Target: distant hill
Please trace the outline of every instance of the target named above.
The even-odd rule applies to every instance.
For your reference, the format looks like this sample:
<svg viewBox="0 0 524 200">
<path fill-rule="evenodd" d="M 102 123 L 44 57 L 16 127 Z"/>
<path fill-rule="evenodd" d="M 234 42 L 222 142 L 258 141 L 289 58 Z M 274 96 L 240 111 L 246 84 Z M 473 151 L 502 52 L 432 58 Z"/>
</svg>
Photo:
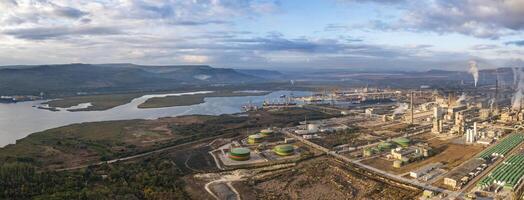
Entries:
<svg viewBox="0 0 524 200">
<path fill-rule="evenodd" d="M 13 66 L 6 66 L 0 67 L 0 95 L 29 94 L 36 94 L 40 92 L 54 93 L 69 92 L 104 91 L 134 91 L 149 90 L 172 89 L 182 88 L 186 86 L 199 87 L 220 84 L 232 84 L 261 82 L 266 80 L 260 77 L 244 73 L 240 73 L 233 69 L 221 68 L 215 68 L 203 65 L 189 66 L 149 66 L 129 64 L 64 64 L 62 65 Z"/>
<path fill-rule="evenodd" d="M 285 75 L 278 71 L 272 70 L 254 69 L 236 69 L 234 70 L 240 73 L 253 76 L 262 77 L 262 78 L 275 80 L 276 79 L 281 79 L 285 77 Z"/>
</svg>

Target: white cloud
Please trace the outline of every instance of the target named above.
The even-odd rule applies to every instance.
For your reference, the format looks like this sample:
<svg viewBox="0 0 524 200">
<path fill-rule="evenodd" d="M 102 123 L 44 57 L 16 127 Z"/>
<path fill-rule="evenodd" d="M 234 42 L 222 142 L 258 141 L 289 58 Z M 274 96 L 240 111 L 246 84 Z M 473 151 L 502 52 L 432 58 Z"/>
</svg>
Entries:
<svg viewBox="0 0 524 200">
<path fill-rule="evenodd" d="M 341 66 L 382 67 L 387 66 L 412 68 L 438 66 L 442 63 L 457 63 L 467 60 L 471 57 L 470 52 L 439 52 L 434 47 L 422 44 L 395 46 L 373 44 L 348 35 L 355 27 L 326 22 L 326 30 L 329 36 L 317 37 L 309 33 L 302 33 L 306 36 L 291 36 L 278 33 L 262 33 L 250 29 L 246 30 L 236 24 L 240 21 L 252 20 L 256 26 L 256 18 L 280 12 L 282 8 L 278 0 L 73 0 L 0 0 L 0 64 L 6 64 L 84 62 L 94 63 L 115 62 L 131 62 L 139 64 L 208 64 L 221 67 L 250 66 L 254 67 L 281 66 L 343 67 Z M 382 1 L 376 0 L 349 0 L 355 2 L 369 2 L 374 6 L 380 3 L 386 3 L 388 7 L 403 8 L 398 23 L 379 22 L 380 28 L 445 33 L 459 33 L 485 38 L 495 38 L 521 31 L 523 24 L 524 2 L 517 0 L 506 0 L 496 4 L 494 0 L 466 0 L 462 1 L 430 0 L 415 1 L 395 0 Z M 513 48 L 497 55 L 519 56 L 523 53 Z M 501 49 L 488 49 L 488 46 L 478 46 L 474 51 L 493 52 Z M 521 43 L 516 41 L 509 43 L 512 48 Z"/>
<path fill-rule="evenodd" d="M 181 57 L 184 62 L 191 63 L 205 63 L 209 61 L 209 57 L 201 55 L 185 55 Z"/>
<path fill-rule="evenodd" d="M 496 39 L 502 36 L 519 33 L 524 29 L 524 1 L 518 0 L 463 0 L 459 1 L 455 0 L 424 0 L 422 1 L 411 1 L 405 5 L 405 13 L 401 20 L 396 24 L 391 24 L 395 28 L 406 28 L 418 31 L 432 31 L 440 33 L 459 33 L 476 37 Z"/>
</svg>

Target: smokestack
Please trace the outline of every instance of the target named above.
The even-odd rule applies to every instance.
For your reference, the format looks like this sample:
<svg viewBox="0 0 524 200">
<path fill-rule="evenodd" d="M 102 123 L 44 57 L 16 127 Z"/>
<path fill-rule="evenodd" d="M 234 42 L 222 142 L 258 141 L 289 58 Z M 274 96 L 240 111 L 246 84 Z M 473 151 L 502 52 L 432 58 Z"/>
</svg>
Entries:
<svg viewBox="0 0 524 200">
<path fill-rule="evenodd" d="M 477 122 L 474 122 L 474 128 L 473 126 L 474 130 L 473 128 L 473 133 L 476 138 L 477 134 Z"/>
<path fill-rule="evenodd" d="M 494 99 L 495 109 L 498 109 L 498 105 L 497 100 L 498 102 L 499 85 L 498 74 L 497 72 L 496 83 L 495 97 Z M 497 71 L 498 73 L 498 70 Z"/>
<path fill-rule="evenodd" d="M 414 122 L 414 111 L 413 100 L 413 96 L 414 94 L 412 90 L 411 92 L 411 98 L 410 102 L 411 106 L 411 124 L 415 123 Z"/>
<path fill-rule="evenodd" d="M 449 92 L 448 97 L 448 107 L 451 108 L 452 106 L 451 107 L 452 99 L 452 94 L 453 93 Z"/>
</svg>

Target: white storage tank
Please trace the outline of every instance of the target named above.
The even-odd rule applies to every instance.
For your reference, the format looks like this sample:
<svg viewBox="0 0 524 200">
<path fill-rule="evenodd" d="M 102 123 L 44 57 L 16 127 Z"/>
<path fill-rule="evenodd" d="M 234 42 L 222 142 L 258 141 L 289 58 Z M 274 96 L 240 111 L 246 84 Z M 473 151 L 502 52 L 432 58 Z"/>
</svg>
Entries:
<svg viewBox="0 0 524 200">
<path fill-rule="evenodd" d="M 317 124 L 308 124 L 307 127 L 308 132 L 311 133 L 315 133 L 319 131 L 319 125 Z"/>
</svg>

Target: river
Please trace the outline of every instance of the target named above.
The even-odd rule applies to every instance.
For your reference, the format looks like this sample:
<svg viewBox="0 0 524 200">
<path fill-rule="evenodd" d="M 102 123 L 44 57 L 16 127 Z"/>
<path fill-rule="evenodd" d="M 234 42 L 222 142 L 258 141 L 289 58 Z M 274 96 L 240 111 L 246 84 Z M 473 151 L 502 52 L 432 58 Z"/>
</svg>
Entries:
<svg viewBox="0 0 524 200">
<path fill-rule="evenodd" d="M 201 91 L 197 92 L 179 93 L 155 95 L 147 95 L 134 99 L 129 103 L 106 110 L 102 111 L 86 111 L 72 112 L 62 109 L 56 112 L 36 108 L 36 106 L 40 106 L 47 101 L 36 101 L 22 102 L 10 104 L 0 104 L 0 147 L 14 143 L 19 139 L 23 138 L 32 133 L 71 124 L 87 122 L 135 119 L 155 119 L 163 117 L 168 117 L 197 114 L 213 115 L 228 114 L 241 112 L 241 105 L 245 104 L 250 101 L 254 104 L 261 105 L 264 100 L 273 99 L 277 99 L 282 95 L 289 95 L 291 91 L 277 91 L 266 95 L 258 96 L 226 97 L 211 97 L 205 98 L 205 103 L 187 106 L 180 106 L 161 108 L 139 109 L 137 106 L 149 99 L 154 97 L 171 96 L 190 95 L 212 92 L 210 91 Z M 294 91 L 293 96 L 302 96 L 312 94 L 309 92 L 300 92 Z M 72 107 L 75 108 L 89 106 L 88 103 Z"/>
</svg>

